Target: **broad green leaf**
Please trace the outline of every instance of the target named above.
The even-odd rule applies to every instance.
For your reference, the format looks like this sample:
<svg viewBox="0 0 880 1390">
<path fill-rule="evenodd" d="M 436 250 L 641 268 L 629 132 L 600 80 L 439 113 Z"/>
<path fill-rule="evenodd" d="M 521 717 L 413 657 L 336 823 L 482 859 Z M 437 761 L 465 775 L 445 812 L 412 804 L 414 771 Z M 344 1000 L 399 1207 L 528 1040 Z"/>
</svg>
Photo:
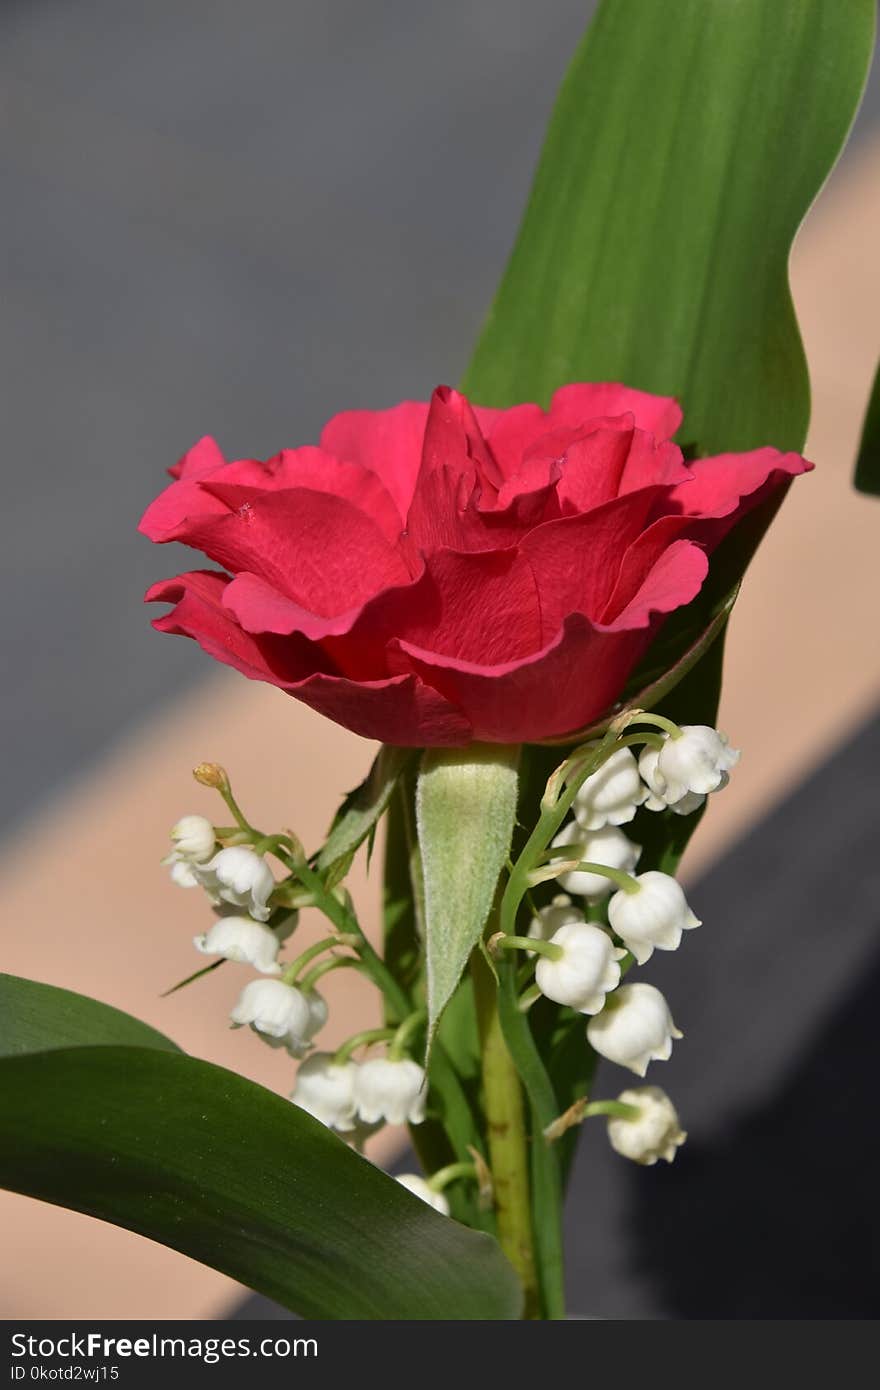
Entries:
<svg viewBox="0 0 880 1390">
<path fill-rule="evenodd" d="M 383 745 L 366 779 L 346 797 L 333 823 L 327 840 L 318 856 L 317 867 L 323 870 L 354 852 L 374 830 L 379 819 L 387 807 L 400 775 L 407 763 L 414 755 L 413 750 Z"/>
<path fill-rule="evenodd" d="M 0 975 L 0 1058 L 59 1048 L 100 1045 L 127 1045 L 179 1051 L 176 1044 L 153 1028 L 128 1014 L 86 996 L 39 982 L 9 975 Z"/>
<path fill-rule="evenodd" d="M 517 806 L 519 749 L 496 745 L 473 745 L 467 749 L 428 749 L 423 757 L 416 790 L 416 819 L 424 882 L 425 909 L 425 941 L 429 1045 L 443 1010 L 457 987 L 474 946 L 478 943 L 490 913 L 501 871 L 509 856 Z"/>
<path fill-rule="evenodd" d="M 878 366 L 864 421 L 856 467 L 854 483 L 859 490 L 870 495 L 880 495 L 880 364 Z"/>
<path fill-rule="evenodd" d="M 106 1046 L 39 1053 L 0 1060 L 0 1183 L 13 1190 L 96 1216 L 161 1242 L 226 1273 L 305 1316 L 329 1319 L 502 1319 L 518 1317 L 521 1292 L 494 1239 L 438 1215 L 293 1104 L 231 1072 L 184 1055 L 143 1048 Z"/>
<path fill-rule="evenodd" d="M 787 263 L 795 231 L 832 166 L 851 123 L 871 58 L 874 0 L 603 0 L 571 66 L 559 95 L 518 240 L 463 386 L 476 400 L 499 407 L 528 399 L 545 403 L 555 389 L 567 381 L 612 380 L 680 398 L 685 412 L 684 436 L 702 453 L 758 447 L 802 448 L 809 416 L 808 378 L 788 284 Z"/>
</svg>

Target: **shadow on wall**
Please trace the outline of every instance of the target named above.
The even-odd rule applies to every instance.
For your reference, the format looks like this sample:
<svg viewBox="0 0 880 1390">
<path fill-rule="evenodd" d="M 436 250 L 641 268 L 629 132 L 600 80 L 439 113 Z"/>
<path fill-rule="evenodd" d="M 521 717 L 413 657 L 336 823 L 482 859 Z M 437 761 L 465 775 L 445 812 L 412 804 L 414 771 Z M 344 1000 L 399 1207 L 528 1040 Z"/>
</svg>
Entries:
<svg viewBox="0 0 880 1390">
<path fill-rule="evenodd" d="M 671 1169 L 636 1169 L 630 1176 L 629 1258 L 653 1282 L 665 1317 L 676 1319 L 874 1319 L 880 1311 L 880 1208 L 876 1175 L 880 1161 L 880 1107 L 876 1104 L 877 1000 L 880 995 L 880 952 L 776 1097 L 744 1117 L 722 1140 L 687 1145 Z M 835 923 L 829 920 L 829 948 Z M 880 905 L 876 922 L 880 940 Z"/>
</svg>

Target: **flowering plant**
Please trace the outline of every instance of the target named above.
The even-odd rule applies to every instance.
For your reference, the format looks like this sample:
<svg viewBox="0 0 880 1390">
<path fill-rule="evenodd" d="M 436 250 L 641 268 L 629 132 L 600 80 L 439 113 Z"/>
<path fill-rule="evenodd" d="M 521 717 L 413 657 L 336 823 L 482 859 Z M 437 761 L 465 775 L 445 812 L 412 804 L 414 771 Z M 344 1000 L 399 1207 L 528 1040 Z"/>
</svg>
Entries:
<svg viewBox="0 0 880 1390">
<path fill-rule="evenodd" d="M 686 1137 L 672 1099 L 653 1081 L 682 1034 L 670 1003 L 649 980 L 652 953 L 682 949 L 698 922 L 675 872 L 708 800 L 726 787 L 740 754 L 716 727 L 724 630 L 748 561 L 793 477 L 803 472 L 808 388 L 784 273 L 791 236 L 843 139 L 857 101 L 872 29 L 868 0 L 840 8 L 820 0 L 822 62 L 806 7 L 788 0 L 641 6 L 634 44 L 627 5 L 605 0 L 563 89 L 520 238 L 463 388 L 388 409 L 337 414 L 315 445 L 285 450 L 267 462 L 226 459 L 210 438 L 189 449 L 141 523 L 151 541 L 184 541 L 213 564 L 154 586 L 147 597 L 171 604 L 154 626 L 193 638 L 212 656 L 291 695 L 380 746 L 368 779 L 344 800 L 322 845 L 304 846 L 293 829 L 255 825 L 219 763 L 199 763 L 195 780 L 221 798 L 222 810 L 202 804 L 173 826 L 167 862 L 174 884 L 206 895 L 214 918 L 199 922 L 193 946 L 213 968 L 238 977 L 230 1021 L 291 1056 L 291 1101 L 181 1053 L 165 1036 L 96 1002 L 26 981 L 2 980 L 4 1108 L 0 1176 L 11 1187 L 120 1222 L 217 1266 L 308 1316 L 393 1318 L 564 1317 L 562 1196 L 579 1130 L 598 1118 L 622 1160 L 671 1163 Z M 323 1047 L 325 974 L 355 969 L 376 998 L 376 1027 Z M 384 932 L 380 943 L 365 932 L 347 881 L 353 858 L 384 833 Z M 363 1156 L 363 1144 L 382 1124 L 408 1124 L 420 1170 L 389 1179 Z M 320 937 L 301 949 L 296 936 L 306 911 L 325 919 Z M 628 1074 L 606 1084 L 606 1061 Z"/>
</svg>

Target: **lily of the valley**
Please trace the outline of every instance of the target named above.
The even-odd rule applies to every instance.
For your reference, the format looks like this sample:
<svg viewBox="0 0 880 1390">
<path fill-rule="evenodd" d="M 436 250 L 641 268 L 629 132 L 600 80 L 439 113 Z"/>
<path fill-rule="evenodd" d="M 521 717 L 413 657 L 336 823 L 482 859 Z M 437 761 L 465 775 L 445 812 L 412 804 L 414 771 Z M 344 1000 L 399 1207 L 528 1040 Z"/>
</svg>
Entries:
<svg viewBox="0 0 880 1390">
<path fill-rule="evenodd" d="M 560 953 L 557 959 L 544 954 L 538 958 L 535 975 L 537 985 L 544 996 L 579 1012 L 592 1015 L 599 1013 L 604 1006 L 607 993 L 615 989 L 620 981 L 619 961 L 626 953 L 613 945 L 608 933 L 594 925 L 582 921 L 569 923 L 558 928 L 549 941 Z"/>
<path fill-rule="evenodd" d="M 356 1106 L 354 1087 L 358 1066 L 353 1060 L 336 1061 L 333 1053 L 315 1052 L 300 1064 L 291 1098 L 298 1106 L 329 1127 L 343 1133 L 350 1133 L 356 1129 Z"/>
<path fill-rule="evenodd" d="M 216 955 L 231 961 L 249 964 L 265 975 L 278 975 L 282 971 L 277 959 L 280 944 L 277 936 L 269 927 L 248 917 L 240 916 L 229 916 L 218 919 L 207 932 L 193 937 L 193 943 L 197 950 L 207 955 Z"/>
<path fill-rule="evenodd" d="M 571 821 L 553 838 L 552 847 L 571 847 L 571 859 L 598 864 L 630 874 L 635 868 L 641 853 L 641 846 L 629 840 L 622 830 L 610 824 L 596 831 L 586 831 L 575 821 Z M 591 901 L 603 900 L 611 892 L 613 885 L 609 878 L 584 870 L 572 870 L 558 875 L 559 884 L 566 892 Z"/>
<path fill-rule="evenodd" d="M 616 826 L 630 822 L 634 817 L 637 809 L 646 799 L 648 793 L 640 777 L 638 763 L 629 748 L 621 748 L 612 753 L 597 771 L 586 778 L 576 794 L 573 807 L 575 818 L 582 829 L 589 831 L 599 830 L 607 825 Z M 586 747 L 598 747 L 598 741 Z"/>
<path fill-rule="evenodd" d="M 673 1040 L 683 1036 L 674 1024 L 666 999 L 658 989 L 646 983 L 623 984 L 609 999 L 604 1010 L 591 1019 L 587 1026 L 587 1037 L 593 1048 L 608 1060 L 630 1069 L 643 1077 L 651 1060 L 667 1060 L 671 1056 Z"/>
<path fill-rule="evenodd" d="M 205 817 L 194 813 L 183 817 L 172 827 L 171 836 L 174 847 L 173 854 L 194 863 L 204 863 L 213 856 L 215 845 L 215 836 L 213 824 Z"/>
<path fill-rule="evenodd" d="M 687 791 L 682 796 L 678 795 L 680 788 L 677 784 L 672 788 L 658 771 L 659 749 L 649 745 L 645 747 L 640 756 L 638 764 L 640 773 L 650 792 L 645 802 L 646 809 L 653 811 L 662 811 L 668 809 L 682 816 L 691 814 L 702 806 L 705 801 L 705 795 Z"/>
<path fill-rule="evenodd" d="M 372 1057 L 360 1064 L 354 1082 L 354 1093 L 358 1116 L 368 1124 L 383 1120 L 391 1124 L 420 1124 L 424 1119 L 426 1102 L 425 1071 L 410 1058 Z"/>
<path fill-rule="evenodd" d="M 246 909 L 253 918 L 264 923 L 270 915 L 268 900 L 275 886 L 273 875 L 262 856 L 245 846 L 234 846 L 222 850 L 202 867 L 198 875 L 210 893 L 220 900 L 237 907 Z"/>
<path fill-rule="evenodd" d="M 635 877 L 633 890 L 620 890 L 611 897 L 608 906 L 608 919 L 612 928 L 632 953 L 639 965 L 646 963 L 655 949 L 674 950 L 680 945 L 683 931 L 695 928 L 701 924 L 688 905 L 683 890 L 675 878 L 659 871 L 651 870 Z"/>
<path fill-rule="evenodd" d="M 302 1057 L 310 1046 L 313 1037 L 327 1020 L 327 1006 L 323 998 L 314 990 L 305 992 L 280 980 L 263 978 L 251 981 L 244 988 L 230 1016 L 234 1027 L 248 1025 L 274 1047 L 284 1046 L 295 1057 Z"/>
<path fill-rule="evenodd" d="M 584 922 L 584 914 L 581 908 L 574 906 L 570 897 L 565 894 L 559 894 L 554 897 L 550 903 L 539 909 L 532 919 L 528 929 L 528 936 L 538 940 L 549 941 L 560 927 L 570 924 Z"/>
<path fill-rule="evenodd" d="M 703 796 L 722 788 L 729 779 L 729 773 L 739 760 L 741 752 L 730 747 L 727 737 L 710 726 L 687 725 L 665 739 L 658 755 L 655 773 L 666 782 L 669 797 L 676 801 L 689 792 Z"/>
<path fill-rule="evenodd" d="M 668 1095 L 659 1087 L 649 1085 L 627 1089 L 619 1095 L 618 1102 L 638 1110 L 636 1118 L 608 1117 L 607 1128 L 610 1142 L 615 1151 L 640 1165 L 653 1166 L 660 1158 L 670 1163 L 674 1160 L 677 1149 L 686 1141 L 686 1134 L 681 1128 L 678 1115 Z"/>
</svg>

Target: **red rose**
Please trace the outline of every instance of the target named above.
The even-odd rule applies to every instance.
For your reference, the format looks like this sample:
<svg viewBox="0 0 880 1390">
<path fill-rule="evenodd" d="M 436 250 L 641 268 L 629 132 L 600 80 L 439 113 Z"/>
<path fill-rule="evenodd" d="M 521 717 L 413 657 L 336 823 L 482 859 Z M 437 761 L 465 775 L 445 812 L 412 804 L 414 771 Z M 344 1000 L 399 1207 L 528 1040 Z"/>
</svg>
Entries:
<svg viewBox="0 0 880 1390">
<path fill-rule="evenodd" d="M 705 578 L 712 549 L 746 512 L 809 466 L 800 456 L 768 448 L 685 462 L 670 438 L 682 420 L 676 401 L 609 384 L 577 384 L 557 390 L 548 412 L 530 403 L 504 410 L 474 407 L 454 389 L 437 388 L 430 403 L 405 402 L 390 410 L 345 412 L 327 423 L 319 446 L 284 451 L 264 464 L 250 459 L 227 463 L 214 441 L 203 438 L 171 471 L 175 480 L 147 510 L 140 528 L 154 542 L 183 541 L 227 571 L 196 570 L 152 587 L 146 597 L 175 605 L 154 627 L 192 637 L 211 655 L 255 679 L 269 681 L 359 734 L 399 745 L 462 745 L 471 741 L 532 742 L 582 729 L 613 702 L 666 615 L 695 598 Z"/>
</svg>

